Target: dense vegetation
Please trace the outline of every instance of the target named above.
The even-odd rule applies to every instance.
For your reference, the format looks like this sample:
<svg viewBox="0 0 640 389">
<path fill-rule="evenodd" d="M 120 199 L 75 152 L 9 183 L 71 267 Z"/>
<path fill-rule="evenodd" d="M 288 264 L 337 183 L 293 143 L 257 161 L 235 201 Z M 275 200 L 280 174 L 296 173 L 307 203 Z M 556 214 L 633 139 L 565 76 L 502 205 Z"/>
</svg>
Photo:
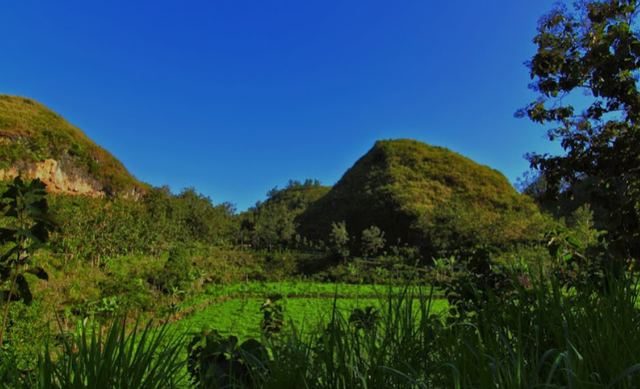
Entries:
<svg viewBox="0 0 640 389">
<path fill-rule="evenodd" d="M 636 1 L 577 2 L 575 13 L 560 5 L 539 23 L 538 52 L 529 65 L 540 98 L 519 113 L 538 122 L 555 124 L 548 136 L 561 139 L 566 156 L 530 155 L 532 166 L 540 170 L 526 181 L 519 195 L 500 173 L 447 150 L 410 140 L 379 141 L 332 189 L 312 180 L 289 182 L 283 189 L 273 188 L 265 201 L 238 215 L 230 203 L 215 204 L 191 187 L 174 194 L 167 187 L 151 188 L 134 180 L 118 162 L 57 115 L 29 99 L 0 95 L 0 168 L 53 158 L 66 161 L 111 188 L 100 198 L 48 194 L 42 181 L 17 179 L 1 185 L 0 208 L 0 387 L 36 388 L 637 388 L 640 371 L 638 278 L 635 264 L 639 248 L 638 143 L 640 40 L 635 28 Z M 593 101 L 581 115 L 558 99 L 577 88 L 591 92 Z M 122 194 L 132 188 L 145 189 L 133 197 Z"/>
<path fill-rule="evenodd" d="M 640 140 L 640 93 L 637 82 L 640 59 L 640 40 L 635 19 L 638 5 L 636 1 L 588 1 L 574 5 L 575 12 L 568 7 L 558 6 L 540 20 L 537 34 L 533 41 L 538 47 L 537 53 L 528 64 L 532 81 L 532 89 L 538 93 L 537 99 L 516 114 L 546 126 L 548 139 L 559 141 L 565 153 L 560 155 L 531 153 L 528 157 L 532 166 L 542 174 L 545 200 L 559 200 L 563 203 L 591 203 L 596 212 L 598 224 L 609 232 L 610 247 L 621 257 L 637 257 L 640 253 L 640 196 L 638 160 Z"/>
<path fill-rule="evenodd" d="M 53 196 L 52 201 L 52 209 L 59 221 L 60 229 L 52 236 L 52 251 L 64 258 L 65 263 L 75 263 L 79 261 L 91 262 L 99 265 L 102 259 L 112 258 L 122 255 L 144 254 L 155 255 L 166 252 L 176 244 L 199 245 L 214 245 L 221 246 L 233 244 L 237 234 L 237 224 L 234 218 L 235 209 L 230 203 L 224 203 L 214 206 L 209 198 L 198 193 L 192 188 L 185 189 L 177 195 L 171 193 L 167 187 L 149 189 L 139 198 L 135 199 L 124 197 L 93 198 L 80 196 Z"/>
<path fill-rule="evenodd" d="M 527 287 L 516 282 L 509 300 L 489 294 L 469 318 L 450 318 L 440 310 L 427 289 L 405 289 L 398 295 L 382 295 L 376 304 L 343 310 L 336 304 L 314 325 L 306 324 L 305 332 L 283 329 L 281 317 L 288 312 L 277 298 L 270 298 L 263 304 L 254 327 L 263 329 L 263 337 L 242 339 L 215 331 L 186 339 L 168 326 L 156 331 L 149 327 L 132 332 L 126 330 L 118 319 L 104 334 L 98 327 L 82 327 L 63 341 L 57 354 L 43 353 L 34 370 L 18 371 L 10 355 L 5 354 L 0 375 L 6 386 L 30 388 L 82 387 L 101 388 L 139 387 L 246 388 L 439 388 L 460 387 L 467 388 L 510 387 L 634 388 L 640 367 L 637 349 L 639 314 L 635 286 L 621 279 L 611 283 L 606 291 L 568 294 L 552 279 L 535 278 L 531 271 Z"/>
<path fill-rule="evenodd" d="M 303 212 L 313 203 L 323 196 L 329 191 L 331 187 L 323 186 L 316 180 L 307 180 L 303 183 L 291 179 L 283 189 L 274 188 L 267 193 L 267 201 L 259 202 L 242 215 L 242 221 L 243 243 L 245 239 L 257 248 L 272 248 L 276 246 L 300 246 L 302 242 L 296 231 L 298 226 L 294 219 Z"/>
</svg>

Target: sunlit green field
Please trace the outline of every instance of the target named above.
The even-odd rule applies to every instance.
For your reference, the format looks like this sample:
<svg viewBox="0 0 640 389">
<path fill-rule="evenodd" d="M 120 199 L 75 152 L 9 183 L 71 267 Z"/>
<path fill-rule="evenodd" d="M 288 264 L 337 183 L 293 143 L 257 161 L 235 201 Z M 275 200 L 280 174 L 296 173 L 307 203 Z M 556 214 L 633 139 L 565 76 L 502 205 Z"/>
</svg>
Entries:
<svg viewBox="0 0 640 389">
<path fill-rule="evenodd" d="M 174 323 L 172 327 L 180 332 L 193 333 L 216 330 L 223 336 L 234 335 L 240 338 L 259 337 L 262 314 L 259 307 L 272 295 L 281 293 L 285 298 L 280 302 L 284 309 L 286 324 L 285 329 L 294 329 L 305 332 L 315 332 L 330 321 L 334 311 L 347 318 L 355 308 L 365 309 L 368 305 L 384 311 L 384 303 L 389 293 L 396 294 L 402 293 L 403 289 L 398 287 L 390 288 L 386 286 L 287 282 L 285 283 L 255 283 L 224 286 L 218 285 L 210 287 L 203 296 L 185 302 L 184 308 L 192 307 L 192 312 L 185 318 Z M 445 299 L 434 299 L 431 313 L 445 312 L 448 305 Z M 423 288 L 414 290 L 414 293 L 430 294 L 432 289 Z"/>
<path fill-rule="evenodd" d="M 380 297 L 385 296 L 390 292 L 394 294 L 401 293 L 406 287 L 391 287 L 384 285 L 330 283 L 285 281 L 281 282 L 276 282 L 260 283 L 256 282 L 242 283 L 231 285 L 211 285 L 207 287 L 203 294 L 193 299 L 188 300 L 185 305 L 193 305 L 211 298 L 230 296 L 261 297 L 265 297 L 275 294 L 280 294 L 286 297 L 332 297 L 336 295 L 340 297 Z M 443 294 L 440 290 L 427 285 L 417 285 L 426 293 L 432 293 L 435 295 Z"/>
</svg>

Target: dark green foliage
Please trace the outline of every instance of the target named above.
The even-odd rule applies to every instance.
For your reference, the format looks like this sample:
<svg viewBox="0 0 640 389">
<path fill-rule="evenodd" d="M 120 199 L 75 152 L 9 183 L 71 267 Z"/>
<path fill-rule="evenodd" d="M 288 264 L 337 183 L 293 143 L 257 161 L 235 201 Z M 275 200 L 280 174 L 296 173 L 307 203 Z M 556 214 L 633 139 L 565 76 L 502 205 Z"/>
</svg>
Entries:
<svg viewBox="0 0 640 389">
<path fill-rule="evenodd" d="M 266 348 L 259 342 L 252 338 L 240 344 L 237 337 L 233 336 L 226 338 L 222 337 L 216 331 L 202 336 L 195 337 L 188 345 L 188 370 L 191 376 L 191 380 L 195 388 L 255 387 L 253 383 L 257 376 L 260 362 L 268 359 Z"/>
<path fill-rule="evenodd" d="M 434 147 L 412 140 L 381 140 L 348 171 L 330 192 L 314 203 L 296 219 L 301 235 L 313 240 L 328 240 L 332 222 L 345 221 L 352 231 L 362 231 L 374 225 L 384 231 L 387 242 L 400 242 L 420 247 L 427 258 L 438 257 L 445 253 L 480 244 L 491 244 L 507 247 L 515 242 L 525 241 L 537 235 L 541 216 L 531 199 L 518 194 L 502 174 L 441 147 Z"/>
<path fill-rule="evenodd" d="M 568 294 L 560 289 L 554 278 L 532 272 L 527 274 L 529 282 L 524 285 L 517 279 L 513 279 L 514 292 L 508 299 L 493 295 L 488 298 L 480 311 L 466 324 L 452 325 L 448 331 L 438 333 L 438 344 L 448 344 L 440 360 L 447 365 L 437 377 L 437 387 L 565 387 L 632 388 L 636 386 L 638 367 L 638 354 L 624 343 L 636 338 L 638 314 L 637 294 L 630 291 L 635 288 L 625 281 L 611 284 L 609 289 L 600 294 Z"/>
<path fill-rule="evenodd" d="M 375 328 L 376 324 L 380 321 L 380 315 L 376 309 L 371 306 L 369 306 L 364 309 L 357 308 L 353 311 L 349 317 L 349 324 L 353 325 L 356 330 L 362 330 L 366 332 L 372 332 Z"/>
<path fill-rule="evenodd" d="M 14 358 L 18 368 L 22 370 L 30 369 L 35 367 L 38 357 L 42 352 L 42 346 L 46 341 L 53 328 L 55 331 L 55 324 L 43 319 L 49 307 L 49 302 L 44 299 L 37 291 L 37 282 L 31 282 L 30 288 L 33 288 L 34 299 L 30 305 L 14 302 L 10 304 L 2 347 L 0 353 L 0 362 L 3 357 Z M 4 382 L 0 378 L 0 383 Z"/>
<path fill-rule="evenodd" d="M 183 242 L 199 242 L 207 244 L 214 244 L 219 245 L 231 243 L 231 240 L 235 233 L 235 226 L 231 219 L 235 211 L 234 206 L 229 203 L 225 203 L 215 206 L 212 205 L 210 198 L 196 192 L 194 188 L 185 188 L 180 194 L 175 197 L 173 212 L 174 222 L 179 223 L 179 231 L 178 238 Z"/>
<path fill-rule="evenodd" d="M 79 316 L 111 316 L 123 312 L 149 312 L 160 311 L 164 302 L 161 295 L 163 291 L 159 285 L 154 285 L 155 279 L 164 274 L 164 267 L 162 261 L 149 259 L 145 264 L 141 258 L 131 257 L 120 257 L 105 261 L 100 269 L 104 277 L 96 281 L 100 298 L 83 295 L 85 306 L 77 306 Z"/>
<path fill-rule="evenodd" d="M 267 201 L 257 204 L 242 215 L 242 229 L 243 239 L 251 243 L 254 248 L 272 248 L 276 246 L 288 246 L 301 245 L 301 241 L 296 241 L 297 225 L 294 219 L 307 209 L 309 205 L 316 201 L 327 193 L 331 187 L 321 186 L 317 180 L 308 179 L 303 183 L 291 179 L 284 189 L 275 188 L 269 191 Z"/>
<path fill-rule="evenodd" d="M 554 274 L 558 284 L 568 289 L 572 288 L 580 293 L 589 294 L 596 290 L 605 288 L 609 277 L 618 277 L 623 270 L 623 262 L 615 259 L 605 242 L 600 241 L 602 236 L 606 234 L 593 228 L 593 215 L 588 206 L 578 208 L 569 221 L 568 227 L 558 226 L 550 230 L 546 235 L 548 252 L 553 260 L 550 265 L 550 269 Z M 633 271 L 633 264 L 628 268 Z"/>
<path fill-rule="evenodd" d="M 608 230 L 612 249 L 618 252 L 621 258 L 640 255 L 640 170 L 637 165 L 640 154 L 640 92 L 637 81 L 640 68 L 640 39 L 636 21 L 638 1 L 599 0 L 575 2 L 573 11 L 560 4 L 540 20 L 534 43 L 538 45 L 537 53 L 528 64 L 533 81 L 531 88 L 539 94 L 539 98 L 517 113 L 541 124 L 549 124 L 547 135 L 551 141 L 559 140 L 565 155 L 529 154 L 530 165 L 543 173 L 546 182 L 548 199 L 554 200 L 560 197 L 576 201 L 578 206 L 590 201 L 596 214 L 600 228 Z M 577 192 L 582 192 L 583 199 L 574 198 Z"/>
<path fill-rule="evenodd" d="M 384 248 L 386 241 L 384 237 L 385 233 L 375 226 L 371 226 L 370 228 L 363 230 L 361 240 L 361 249 L 362 255 L 366 257 L 373 256 L 377 254 Z"/>
<path fill-rule="evenodd" d="M 625 273 L 604 288 L 587 293 L 568 293 L 562 289 L 554 275 L 523 268 L 521 277 L 504 274 L 504 285 L 511 285 L 507 294 L 487 293 L 477 298 L 482 301 L 471 314 L 449 320 L 435 309 L 436 302 L 434 292 L 416 287 L 392 288 L 373 305 L 342 312 L 335 301 L 320 326 L 298 330 L 292 326 L 278 335 L 246 340 L 214 332 L 194 338 L 188 347 L 187 369 L 191 378 L 191 387 L 181 380 L 179 356 L 183 343 L 181 339 L 167 339 L 173 332 L 166 326 L 159 333 L 152 329 L 125 331 L 119 319 L 105 331 L 82 325 L 76 333 L 60 335 L 61 347 L 57 348 L 51 343 L 34 362 L 34 369 L 21 370 L 11 354 L 0 357 L 0 376 L 7 387 L 36 388 L 124 388 L 169 387 L 220 388 L 225 387 L 248 388 L 517 388 L 636 388 L 640 370 L 640 351 L 634 346 L 640 342 L 637 283 Z"/>
<path fill-rule="evenodd" d="M 463 320 L 470 315 L 477 315 L 489 301 L 496 299 L 500 300 L 507 299 L 515 290 L 512 275 L 491 260 L 491 252 L 485 248 L 478 248 L 467 254 L 462 263 L 465 267 L 460 271 L 455 271 L 451 268 L 447 269 L 452 273 L 452 277 L 444 279 L 438 286 L 442 287 L 449 302 L 451 318 Z"/>
<path fill-rule="evenodd" d="M 534 259 L 534 264 L 546 270 L 559 287 L 588 295 L 606 288 L 606 271 L 616 264 L 606 246 L 599 239 L 604 233 L 593 229 L 592 213 L 587 206 L 577 210 L 566 224 L 562 221 L 547 231 L 544 238 L 545 246 L 551 260 L 540 263 L 540 251 Z M 531 286 L 527 275 L 529 265 L 520 257 L 508 264 L 495 262 L 493 259 L 501 254 L 484 246 L 463 254 L 460 263 L 464 266 L 455 271 L 453 267 L 453 257 L 449 260 L 437 260 L 436 263 L 446 276 L 441 278 L 439 285 L 444 289 L 455 316 L 465 318 L 470 314 L 478 314 L 490 299 L 506 300 L 512 297 L 519 286 Z M 610 274 L 620 274 L 622 269 L 618 268 Z M 515 278 L 519 285 L 512 283 Z"/>
<path fill-rule="evenodd" d="M 272 335 L 281 333 L 285 325 L 283 310 L 283 306 L 280 303 L 284 296 L 281 295 L 272 295 L 262 305 L 260 309 L 263 315 L 260 325 L 261 331 L 266 335 Z"/>
<path fill-rule="evenodd" d="M 187 188 L 177 195 L 172 194 L 167 186 L 151 189 L 143 196 L 142 201 L 145 211 L 144 219 L 148 221 L 149 227 L 147 227 L 148 241 L 156 247 L 168 247 L 171 242 L 180 242 L 188 244 L 197 243 L 212 245 L 227 245 L 232 243 L 236 238 L 239 227 L 237 222 L 234 218 L 235 209 L 233 205 L 227 202 L 214 206 L 209 198 L 196 192 L 194 188 Z"/>
<path fill-rule="evenodd" d="M 39 162 L 49 158 L 69 164 L 79 172 L 100 182 L 108 193 L 139 191 L 145 191 L 149 186 L 138 181 L 126 170 L 124 166 L 107 151 L 93 142 L 81 131 L 67 122 L 61 117 L 41 104 L 29 99 L 16 96 L 0 95 L 0 167 L 6 168 L 13 165 L 22 166 L 29 163 Z"/>
</svg>

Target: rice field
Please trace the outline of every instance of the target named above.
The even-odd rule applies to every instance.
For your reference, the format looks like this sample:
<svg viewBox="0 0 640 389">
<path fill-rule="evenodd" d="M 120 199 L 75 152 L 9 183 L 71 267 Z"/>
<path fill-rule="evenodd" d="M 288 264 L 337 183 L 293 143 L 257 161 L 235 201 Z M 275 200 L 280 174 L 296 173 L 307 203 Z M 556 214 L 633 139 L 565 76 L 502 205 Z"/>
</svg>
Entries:
<svg viewBox="0 0 640 389">
<path fill-rule="evenodd" d="M 401 294 L 404 288 L 372 285 L 330 284 L 318 283 L 284 282 L 282 283 L 255 283 L 231 285 L 215 285 L 206 290 L 204 294 L 185 303 L 183 307 L 191 312 L 186 317 L 175 322 L 172 327 L 181 332 L 193 334 L 215 330 L 223 336 L 234 335 L 241 339 L 260 336 L 259 324 L 262 318 L 260 307 L 270 296 L 278 294 L 284 297 L 280 302 L 284 309 L 285 329 L 292 328 L 305 333 L 314 332 L 326 326 L 334 312 L 338 312 L 347 318 L 356 309 L 365 309 L 372 306 L 377 310 L 384 310 L 383 303 L 390 294 Z M 434 298 L 432 313 L 444 312 L 448 307 L 446 300 Z M 431 289 L 421 288 L 422 293 L 432 293 Z"/>
</svg>

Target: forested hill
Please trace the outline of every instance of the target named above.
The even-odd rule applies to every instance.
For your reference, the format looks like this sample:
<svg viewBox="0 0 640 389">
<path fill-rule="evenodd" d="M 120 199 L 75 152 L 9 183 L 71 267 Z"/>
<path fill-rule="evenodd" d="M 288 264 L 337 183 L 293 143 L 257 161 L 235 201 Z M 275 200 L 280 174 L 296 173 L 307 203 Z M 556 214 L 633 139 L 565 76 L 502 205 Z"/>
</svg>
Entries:
<svg viewBox="0 0 640 389">
<path fill-rule="evenodd" d="M 295 243 L 297 233 L 296 229 L 295 218 L 303 212 L 313 203 L 330 191 L 330 187 L 320 185 L 319 181 L 309 179 L 303 182 L 291 179 L 284 189 L 274 188 L 267 193 L 267 201 L 259 202 L 244 213 L 241 218 L 242 228 L 246 233 L 245 238 L 255 247 L 271 247 L 275 244 L 282 244 L 291 245 Z"/>
<path fill-rule="evenodd" d="M 24 97 L 0 95 L 0 178 L 7 179 L 21 172 L 28 176 L 41 178 L 47 185 L 49 191 L 73 194 L 81 194 L 99 196 L 106 194 L 143 192 L 150 187 L 132 176 L 122 164 L 106 150 L 99 146 L 85 135 L 82 131 L 69 123 L 59 115 L 38 102 Z"/>
<path fill-rule="evenodd" d="M 327 241 L 331 239 L 332 222 L 345 221 L 349 237 L 359 237 L 363 230 L 375 225 L 385 233 L 388 243 L 395 244 L 399 241 L 420 247 L 428 252 L 441 253 L 453 248 L 470 247 L 478 244 L 507 245 L 535 236 L 532 231 L 540 215 L 537 208 L 530 198 L 520 195 L 500 172 L 482 165 L 442 147 L 434 147 L 411 139 L 378 141 L 370 151 L 356 162 L 327 194 L 314 203 L 296 219 L 300 234 L 309 239 Z"/>
</svg>

